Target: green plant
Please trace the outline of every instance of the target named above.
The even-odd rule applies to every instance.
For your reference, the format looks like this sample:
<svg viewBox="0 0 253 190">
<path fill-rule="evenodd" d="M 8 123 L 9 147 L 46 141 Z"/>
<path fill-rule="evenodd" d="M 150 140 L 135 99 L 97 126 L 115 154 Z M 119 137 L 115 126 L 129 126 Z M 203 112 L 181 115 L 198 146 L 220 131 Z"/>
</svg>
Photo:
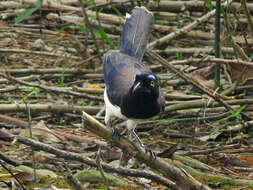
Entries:
<svg viewBox="0 0 253 190">
<path fill-rule="evenodd" d="M 251 59 L 249 60 L 253 60 L 253 53 L 252 53 L 249 58 Z"/>
<path fill-rule="evenodd" d="M 23 12 L 17 17 L 14 19 L 14 24 L 17 24 L 21 22 L 27 17 L 40 8 L 43 2 L 43 0 L 37 0 L 35 4 L 33 5 L 36 5 L 32 8 L 29 8 L 27 9 Z"/>
<path fill-rule="evenodd" d="M 85 26 L 79 25 L 67 25 L 69 26 L 64 26 L 59 29 L 58 32 L 59 35 L 63 33 L 64 31 L 68 29 L 72 29 L 80 31 L 84 31 L 85 30 Z"/>
<path fill-rule="evenodd" d="M 32 87 L 32 88 L 25 89 L 24 91 L 28 92 L 32 94 L 39 94 L 41 91 L 41 89 L 36 87 Z"/>
<path fill-rule="evenodd" d="M 225 118 L 219 120 L 216 122 L 226 122 L 230 119 L 235 118 L 238 120 L 242 120 L 242 113 L 241 115 L 242 111 L 243 113 L 244 107 L 241 107 L 241 108 L 235 111 L 230 110 L 232 111 L 230 111 L 231 115 L 230 115 Z"/>
<path fill-rule="evenodd" d="M 62 87 L 66 86 L 65 85 L 64 80 L 65 79 L 64 70 L 61 74 L 61 75 L 58 81 L 59 82 L 59 86 Z"/>
<path fill-rule="evenodd" d="M 209 9 L 207 10 L 211 10 L 213 8 L 212 1 L 210 0 L 205 0 L 204 2 L 205 6 Z"/>
<path fill-rule="evenodd" d="M 220 58 L 220 53 L 221 49 L 220 44 L 220 23 L 221 7 L 221 2 L 220 0 L 216 0 L 216 10 L 215 27 L 215 56 L 216 58 Z M 221 64 L 217 63 L 215 65 L 215 90 L 219 91 L 220 87 L 221 89 L 220 78 L 220 71 L 221 73 L 220 65 Z"/>
<path fill-rule="evenodd" d="M 177 60 L 182 60 L 183 58 L 182 53 L 176 52 L 175 57 L 176 55 Z"/>
</svg>

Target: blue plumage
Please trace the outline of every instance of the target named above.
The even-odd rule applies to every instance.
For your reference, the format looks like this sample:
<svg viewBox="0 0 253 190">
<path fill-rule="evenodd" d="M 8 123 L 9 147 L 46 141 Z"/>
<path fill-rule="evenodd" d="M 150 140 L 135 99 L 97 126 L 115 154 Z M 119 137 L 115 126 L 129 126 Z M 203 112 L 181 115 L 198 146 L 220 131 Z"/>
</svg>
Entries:
<svg viewBox="0 0 253 190">
<path fill-rule="evenodd" d="M 165 107 L 165 101 L 156 76 L 151 71 L 148 67 L 141 63 L 150 35 L 153 23 L 153 16 L 145 7 L 137 7 L 132 12 L 131 17 L 127 17 L 123 29 L 121 40 L 121 46 L 120 51 L 109 52 L 103 55 L 103 70 L 106 87 L 104 96 L 106 107 L 105 122 L 107 125 L 112 115 L 124 119 L 144 119 L 149 118 L 159 113 Z"/>
<path fill-rule="evenodd" d="M 121 40 L 121 45 L 120 52 L 136 58 L 139 63 L 142 59 L 145 51 L 146 46 L 148 42 L 153 23 L 153 16 L 146 8 L 142 7 L 140 8 L 136 8 L 134 9 L 130 18 L 127 17 L 124 26 L 122 33 Z"/>
</svg>

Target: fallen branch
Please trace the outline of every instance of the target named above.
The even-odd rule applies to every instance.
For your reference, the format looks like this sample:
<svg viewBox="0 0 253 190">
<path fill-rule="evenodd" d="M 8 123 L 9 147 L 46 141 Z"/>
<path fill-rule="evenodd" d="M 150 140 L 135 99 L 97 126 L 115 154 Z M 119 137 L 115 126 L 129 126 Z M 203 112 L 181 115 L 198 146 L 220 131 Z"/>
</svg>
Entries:
<svg viewBox="0 0 253 190">
<path fill-rule="evenodd" d="M 138 161 L 143 162 L 152 168 L 163 174 L 166 177 L 175 182 L 177 186 L 181 188 L 186 190 L 195 189 L 199 189 L 206 190 L 210 189 L 210 188 L 202 184 L 196 180 L 191 176 L 181 169 L 176 167 L 168 162 L 166 162 L 163 160 L 159 158 L 157 158 L 153 160 L 150 159 L 150 155 L 146 152 L 144 148 L 134 146 L 129 140 L 123 138 L 117 139 L 112 139 L 112 134 L 110 130 L 105 126 L 86 113 L 84 112 L 83 111 L 84 126 L 86 129 L 92 132 L 110 142 L 111 142 L 115 143 L 117 147 L 121 148 L 125 154 L 129 154 L 130 156 L 134 156 Z"/>
<path fill-rule="evenodd" d="M 50 87 L 43 85 L 42 85 L 35 83 L 31 83 L 18 79 L 7 74 L 3 74 L 2 76 L 11 81 L 12 81 L 28 86 L 40 88 L 44 90 L 53 92 L 66 94 L 89 99 L 103 101 L 103 98 L 96 96 L 89 95 L 85 93 L 80 93 L 69 90 L 64 89 L 57 87 Z"/>
<path fill-rule="evenodd" d="M 95 114 L 102 108 L 99 106 L 76 106 L 64 104 L 29 104 L 30 109 L 32 113 L 46 112 L 57 113 L 82 113 L 80 112 L 85 111 L 88 112 L 90 114 Z M 23 104 L 1 104 L 0 109 L 0 113 L 20 112 L 25 112 L 27 111 L 25 105 Z"/>
<path fill-rule="evenodd" d="M 167 35 L 148 44 L 147 48 L 150 49 L 151 49 L 158 45 L 162 45 L 162 44 L 167 42 L 184 33 L 186 33 L 192 29 L 199 24 L 204 22 L 208 20 L 211 17 L 215 15 L 216 11 L 215 9 L 209 12 L 205 15 L 199 18 L 193 22 L 186 26 L 178 30 Z M 231 0 L 227 0 L 229 1 L 224 1 L 226 2 L 222 4 L 222 7 L 224 7 L 228 5 L 233 1 Z"/>
<path fill-rule="evenodd" d="M 89 73 L 93 73 L 95 71 L 86 69 L 68 68 L 49 68 L 45 69 L 35 68 L 27 68 L 21 69 L 23 68 L 19 68 L 17 69 L 0 69 L 0 73 L 4 73 L 5 72 L 13 74 L 13 73 L 18 74 L 58 74 L 56 73 L 61 74 L 64 72 L 64 74 L 79 74 L 81 75 Z"/>
<path fill-rule="evenodd" d="M 218 107 L 221 105 L 217 102 L 215 102 L 209 103 L 211 102 L 207 99 L 202 99 L 204 100 L 185 101 L 180 102 L 182 103 L 177 103 L 172 105 L 166 106 L 165 111 L 165 113 L 170 113 L 173 111 L 189 109 L 198 108 Z M 222 101 L 224 102 L 228 105 L 230 106 L 233 105 L 242 105 L 253 104 L 253 99 L 234 99 L 236 100 L 232 100 Z"/>
<path fill-rule="evenodd" d="M 12 49 L 0 48 L 0 53 L 5 53 L 3 54 L 11 53 L 13 54 L 14 53 L 31 54 L 43 56 L 47 56 L 60 57 L 65 57 L 71 59 L 81 60 L 81 57 L 79 57 L 69 54 L 60 54 L 48 52 L 36 51 L 21 49 Z"/>
<path fill-rule="evenodd" d="M 27 138 L 19 136 L 15 136 L 16 139 L 19 143 L 24 144 L 30 146 L 35 149 L 44 151 L 52 154 L 57 156 L 59 158 L 64 158 L 70 160 L 75 160 L 86 164 L 93 167 L 97 167 L 96 161 L 94 160 L 79 154 L 75 153 L 73 153 L 58 149 L 49 145 L 40 142 Z M 114 167 L 106 163 L 102 162 L 101 163 L 101 164 L 104 170 L 108 172 L 112 172 L 117 173 L 123 176 L 142 177 L 152 180 L 167 187 L 172 189 L 173 190 L 182 190 L 184 189 L 178 187 L 178 186 L 162 177 L 150 171 L 142 170 L 129 169 L 122 167 Z"/>
<path fill-rule="evenodd" d="M 175 68 L 173 65 L 169 64 L 168 63 L 166 60 L 159 55 L 155 53 L 149 51 L 145 53 L 157 61 L 161 64 L 165 66 L 174 73 L 176 74 L 186 81 L 190 83 L 199 89 L 206 94 L 213 98 L 220 103 L 228 110 L 234 110 L 225 102 L 224 102 L 221 95 L 217 94 L 214 93 L 213 90 L 207 88 L 200 84 L 196 81 L 190 78 L 190 77 L 186 75 L 182 72 Z"/>
<path fill-rule="evenodd" d="M 192 0 L 188 1 L 182 0 L 176 1 L 166 0 L 162 0 L 158 3 L 154 1 L 149 4 L 151 6 L 149 6 L 151 10 L 167 11 L 172 12 L 192 11 L 200 11 L 202 12 L 206 8 L 205 3 L 204 1 L 196 1 Z M 241 4 L 237 2 L 233 2 L 232 4 L 231 2 L 230 8 L 234 9 L 234 10 L 241 7 Z M 248 3 L 248 7 L 251 13 L 253 12 L 253 3 Z M 215 1 L 211 1 L 212 6 L 215 7 L 216 5 Z"/>
</svg>

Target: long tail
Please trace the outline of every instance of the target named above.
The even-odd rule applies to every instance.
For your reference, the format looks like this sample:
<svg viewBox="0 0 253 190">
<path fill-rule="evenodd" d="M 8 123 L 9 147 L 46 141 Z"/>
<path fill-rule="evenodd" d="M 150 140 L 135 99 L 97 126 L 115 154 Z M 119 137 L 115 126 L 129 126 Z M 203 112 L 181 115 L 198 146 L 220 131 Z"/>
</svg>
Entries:
<svg viewBox="0 0 253 190">
<path fill-rule="evenodd" d="M 128 55 L 133 56 L 140 62 L 142 60 L 149 38 L 152 29 L 153 21 L 153 15 L 144 7 L 137 7 L 133 9 L 131 17 L 127 15 L 125 24 L 124 25 L 122 34 L 121 39 L 121 45 L 120 52 L 124 53 Z"/>
</svg>

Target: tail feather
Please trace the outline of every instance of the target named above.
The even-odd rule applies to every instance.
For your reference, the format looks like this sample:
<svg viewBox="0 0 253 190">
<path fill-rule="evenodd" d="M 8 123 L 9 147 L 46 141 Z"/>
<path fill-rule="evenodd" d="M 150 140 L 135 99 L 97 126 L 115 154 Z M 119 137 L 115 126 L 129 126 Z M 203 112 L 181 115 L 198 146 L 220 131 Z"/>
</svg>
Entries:
<svg viewBox="0 0 253 190">
<path fill-rule="evenodd" d="M 124 24 L 122 35 L 120 52 L 126 54 L 130 56 L 134 56 L 139 62 L 142 60 L 149 38 L 152 29 L 153 21 L 153 15 L 144 7 L 138 7 L 133 9 L 132 14 L 131 16 L 127 15 L 125 25 Z"/>
</svg>

